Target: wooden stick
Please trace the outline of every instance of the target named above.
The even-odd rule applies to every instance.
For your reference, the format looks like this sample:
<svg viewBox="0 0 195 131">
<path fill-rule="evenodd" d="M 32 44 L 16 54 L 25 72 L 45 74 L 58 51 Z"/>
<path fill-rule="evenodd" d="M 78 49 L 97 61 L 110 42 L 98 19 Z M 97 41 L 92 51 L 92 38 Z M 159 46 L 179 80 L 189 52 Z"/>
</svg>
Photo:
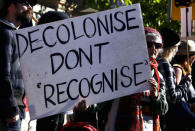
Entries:
<svg viewBox="0 0 195 131">
<path fill-rule="evenodd" d="M 38 20 L 33 16 L 32 15 L 32 20 L 37 24 L 38 24 Z"/>
</svg>

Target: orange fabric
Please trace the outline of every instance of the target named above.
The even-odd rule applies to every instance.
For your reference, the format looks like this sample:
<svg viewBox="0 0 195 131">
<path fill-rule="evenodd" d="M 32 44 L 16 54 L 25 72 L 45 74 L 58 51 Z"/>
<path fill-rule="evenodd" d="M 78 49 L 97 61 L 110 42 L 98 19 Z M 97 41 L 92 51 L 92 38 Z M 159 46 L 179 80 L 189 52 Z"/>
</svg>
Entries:
<svg viewBox="0 0 195 131">
<path fill-rule="evenodd" d="M 158 85 L 158 88 L 157 89 L 159 93 L 160 84 L 160 80 L 159 76 L 158 69 L 157 70 L 158 65 L 157 61 L 153 58 L 150 58 L 150 64 L 151 68 L 155 70 L 155 74 Z M 154 115 L 153 113 L 153 131 L 159 131 L 160 124 L 159 115 Z"/>
<path fill-rule="evenodd" d="M 155 74 L 156 80 L 158 84 L 158 86 L 157 90 L 159 91 L 160 84 L 160 80 L 159 76 L 158 69 L 157 70 L 158 65 L 157 61 L 153 58 L 150 58 L 150 63 L 151 69 L 154 69 L 155 70 Z"/>
<path fill-rule="evenodd" d="M 27 102 L 27 98 L 25 96 L 24 101 L 24 102 L 26 106 L 25 108 L 25 112 L 28 112 L 29 110 Z"/>
</svg>

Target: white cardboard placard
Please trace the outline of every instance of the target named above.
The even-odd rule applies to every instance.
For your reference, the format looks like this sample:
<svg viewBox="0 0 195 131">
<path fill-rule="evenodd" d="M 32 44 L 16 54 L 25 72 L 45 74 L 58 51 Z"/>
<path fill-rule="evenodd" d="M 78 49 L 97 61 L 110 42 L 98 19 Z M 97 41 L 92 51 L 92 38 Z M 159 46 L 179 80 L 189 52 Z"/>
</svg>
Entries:
<svg viewBox="0 0 195 131">
<path fill-rule="evenodd" d="M 147 89 L 148 85 L 146 81 L 151 77 L 143 25 L 140 6 L 139 4 L 123 7 L 96 13 L 46 24 L 15 31 L 15 40 L 18 48 L 25 87 L 26 94 L 29 106 L 29 112 L 32 120 L 71 110 L 80 100 L 85 99 L 87 104 L 88 105 L 97 103 L 143 91 Z"/>
</svg>

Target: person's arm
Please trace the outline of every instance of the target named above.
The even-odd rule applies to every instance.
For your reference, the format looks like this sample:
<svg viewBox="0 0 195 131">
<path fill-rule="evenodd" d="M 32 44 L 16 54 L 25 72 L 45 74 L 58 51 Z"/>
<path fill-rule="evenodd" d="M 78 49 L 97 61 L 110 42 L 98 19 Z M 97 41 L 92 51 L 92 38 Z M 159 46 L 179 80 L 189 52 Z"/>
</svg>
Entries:
<svg viewBox="0 0 195 131">
<path fill-rule="evenodd" d="M 159 114 L 157 115 L 162 115 L 166 114 L 166 113 L 168 110 L 168 104 L 166 99 L 165 88 L 165 83 L 163 78 L 161 74 L 159 72 L 160 82 L 160 86 L 158 94 L 156 97 L 152 97 L 152 104 L 153 108 L 152 108 L 154 113 Z"/>
<path fill-rule="evenodd" d="M 176 66 L 174 66 L 175 73 L 176 75 L 176 80 L 178 86 L 180 82 L 181 82 L 182 76 L 182 69 Z"/>
<path fill-rule="evenodd" d="M 161 74 L 162 74 L 165 81 L 166 97 L 168 102 L 171 103 L 176 103 L 176 102 L 181 100 L 183 96 L 183 90 L 179 88 L 177 88 L 176 79 L 175 73 L 174 69 L 170 63 L 164 59 L 160 59 L 162 60 L 158 61 L 159 64 L 158 68 Z"/>
<path fill-rule="evenodd" d="M 11 70 L 12 50 L 13 52 L 12 43 L 12 32 L 8 30 L 4 29 L 1 28 L 0 31 L 0 105 L 1 107 L 0 112 L 2 117 L 3 115 L 6 119 L 7 117 L 7 122 L 12 122 L 18 119 L 18 112 L 17 103 L 12 90 L 11 76 L 10 72 Z"/>
<path fill-rule="evenodd" d="M 182 96 L 186 99 L 184 100 L 188 101 L 190 100 L 189 91 L 190 91 L 189 89 L 192 83 L 191 83 L 192 81 L 191 76 L 192 75 L 188 74 L 185 76 L 182 75 L 183 72 L 181 67 L 177 66 L 174 66 L 175 72 L 176 73 L 176 77 L 178 85 L 178 89 L 181 89 L 182 91 Z"/>
</svg>

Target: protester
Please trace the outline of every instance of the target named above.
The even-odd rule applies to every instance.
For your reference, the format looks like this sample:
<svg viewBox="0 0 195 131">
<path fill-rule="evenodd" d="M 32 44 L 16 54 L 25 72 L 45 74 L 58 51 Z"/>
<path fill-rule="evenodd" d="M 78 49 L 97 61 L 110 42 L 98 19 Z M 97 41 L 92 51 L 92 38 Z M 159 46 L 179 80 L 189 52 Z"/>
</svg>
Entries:
<svg viewBox="0 0 195 131">
<path fill-rule="evenodd" d="M 168 28 L 162 28 L 160 32 L 162 36 L 163 40 L 163 49 L 161 50 L 157 59 L 158 63 L 158 69 L 163 76 L 163 77 L 165 81 L 166 92 L 166 96 L 169 106 L 169 111 L 167 112 L 171 112 L 163 116 L 161 116 L 161 122 L 160 120 L 161 128 L 164 131 L 168 130 L 167 127 L 170 124 L 165 120 L 168 119 L 173 116 L 168 115 L 171 114 L 172 110 L 171 110 L 175 103 L 177 103 L 182 100 L 183 96 L 186 94 L 184 89 L 183 88 L 179 88 L 179 86 L 177 86 L 175 72 L 171 64 L 170 63 L 176 54 L 178 50 L 178 46 L 180 45 L 180 38 L 178 34 L 172 30 L 171 30 Z"/>
<path fill-rule="evenodd" d="M 194 103 L 194 99 L 195 99 L 192 94 L 195 94 L 194 88 L 192 87 L 191 74 L 191 66 L 194 60 L 195 50 L 195 44 L 193 41 L 189 41 L 188 43 L 184 41 L 181 41 L 181 45 L 180 45 L 177 53 L 172 62 L 175 71 L 176 77 L 176 83 L 178 87 L 178 88 L 182 90 L 182 99 L 174 104 L 170 106 L 170 110 L 168 112 L 166 116 L 166 120 L 168 124 L 167 129 L 168 130 L 181 130 L 183 131 L 192 129 L 195 127 L 194 122 L 195 124 L 195 115 L 190 109 L 190 105 Z M 188 61 L 187 52 L 187 47 L 188 46 L 189 55 L 189 59 Z M 177 121 L 177 123 L 172 123 L 173 121 Z"/>
<path fill-rule="evenodd" d="M 169 103 L 173 103 L 173 104 L 177 102 L 178 101 L 180 101 L 183 96 L 182 92 L 183 93 L 184 93 L 182 88 L 175 88 L 177 87 L 175 73 L 173 68 L 171 64 L 169 63 L 171 62 L 173 58 L 176 54 L 178 50 L 178 46 L 180 45 L 180 39 L 178 35 L 173 31 L 167 28 L 163 28 L 160 33 L 161 33 L 163 40 L 164 45 L 163 46 L 163 50 L 159 53 L 159 57 L 157 59 L 159 65 L 158 68 L 161 73 L 163 76 L 165 80 L 166 90 L 167 100 Z"/>
<path fill-rule="evenodd" d="M 24 21 L 30 21 L 32 16 L 32 7 L 29 5 L 28 0 L 0 0 L 0 46 L 1 44 L 0 53 L 0 108 L 0 130 L 3 131 L 12 131 L 12 130 L 16 131 L 20 131 L 21 125 L 21 119 L 25 117 L 24 114 L 24 109 L 25 107 L 23 99 L 24 95 L 24 87 L 19 61 L 18 54 L 15 43 L 14 44 L 13 37 L 13 30 L 17 29 Z"/>
<path fill-rule="evenodd" d="M 61 131 L 62 127 L 63 127 L 64 119 L 64 113 L 60 113 L 60 114 L 53 115 L 48 117 L 42 118 L 37 120 L 36 131 L 45 131 L 43 130 L 52 131 Z M 56 11 L 48 11 L 47 13 L 43 14 L 39 20 L 38 25 L 52 22 L 60 20 L 68 19 L 69 17 L 67 13 Z"/>
<path fill-rule="evenodd" d="M 151 86 L 149 91 L 147 91 L 129 96 L 121 98 L 120 99 L 119 104 L 118 115 L 115 125 L 116 123 L 116 130 L 120 130 L 121 128 L 125 130 L 148 130 L 159 131 L 160 129 L 159 117 L 160 115 L 164 115 L 167 111 L 168 109 L 168 105 L 166 100 L 165 91 L 165 85 L 162 75 L 158 72 L 157 67 L 158 65 L 155 59 L 158 55 L 159 52 L 162 47 L 163 44 L 162 39 L 160 33 L 156 30 L 152 28 L 146 26 L 145 31 L 148 52 L 150 60 L 151 71 L 153 78 L 148 81 Z M 149 81 L 152 80 L 154 81 Z"/>
<path fill-rule="evenodd" d="M 195 59 L 195 42 L 192 40 L 188 40 L 188 42 L 184 41 L 182 41 L 180 47 L 179 45 L 179 50 L 173 61 L 173 65 L 176 73 L 176 77 L 177 83 L 178 84 L 183 86 L 187 92 L 187 97 L 186 95 L 185 100 L 189 103 L 195 103 L 195 99 L 194 88 L 192 84 L 191 74 L 192 70 L 192 64 L 194 63 Z M 189 60 L 187 54 L 187 49 L 188 49 L 189 56 Z M 187 47 L 188 45 L 188 48 Z"/>
<path fill-rule="evenodd" d="M 38 23 L 36 23 L 36 19 L 35 16 L 34 18 L 32 14 L 32 19 L 29 21 L 23 21 L 19 28 L 20 29 L 30 27 L 36 24 Z M 32 6 L 35 6 L 37 4 L 37 0 L 28 0 L 28 1 L 32 8 L 34 7 Z M 33 24 L 33 20 L 34 22 L 35 24 Z"/>
<path fill-rule="evenodd" d="M 179 49 L 179 50 L 175 58 L 174 59 L 173 66 L 175 67 L 176 71 L 179 74 L 176 74 L 177 80 L 178 85 L 181 81 L 182 76 L 187 78 L 191 79 L 191 69 L 192 71 L 191 67 L 195 59 L 194 60 L 195 56 L 195 42 L 191 40 L 188 40 L 188 42 L 184 41 L 182 41 L 180 46 Z M 188 50 L 189 55 L 189 59 L 188 61 L 187 51 Z"/>
<path fill-rule="evenodd" d="M 151 71 L 153 78 L 149 79 L 148 82 L 150 86 L 150 90 L 145 91 L 141 93 L 137 93 L 132 95 L 109 101 L 104 102 L 93 106 L 87 109 L 88 113 L 81 111 L 79 112 L 75 111 L 75 119 L 78 121 L 89 121 L 92 125 L 96 126 L 98 130 L 112 131 L 116 130 L 116 131 L 120 130 L 124 131 L 133 130 L 139 131 L 148 130 L 160 131 L 159 120 L 159 115 L 164 115 L 168 109 L 168 105 L 166 100 L 164 82 L 163 78 L 160 74 L 157 69 L 157 63 L 155 59 L 160 51 L 158 50 L 162 48 L 162 41 L 160 33 L 156 30 L 147 26 L 145 29 L 146 38 L 150 60 L 152 70 Z M 90 116 L 97 111 L 96 117 L 98 116 L 96 125 L 94 122 L 94 118 Z M 90 121 L 93 120 L 93 122 Z"/>
</svg>

